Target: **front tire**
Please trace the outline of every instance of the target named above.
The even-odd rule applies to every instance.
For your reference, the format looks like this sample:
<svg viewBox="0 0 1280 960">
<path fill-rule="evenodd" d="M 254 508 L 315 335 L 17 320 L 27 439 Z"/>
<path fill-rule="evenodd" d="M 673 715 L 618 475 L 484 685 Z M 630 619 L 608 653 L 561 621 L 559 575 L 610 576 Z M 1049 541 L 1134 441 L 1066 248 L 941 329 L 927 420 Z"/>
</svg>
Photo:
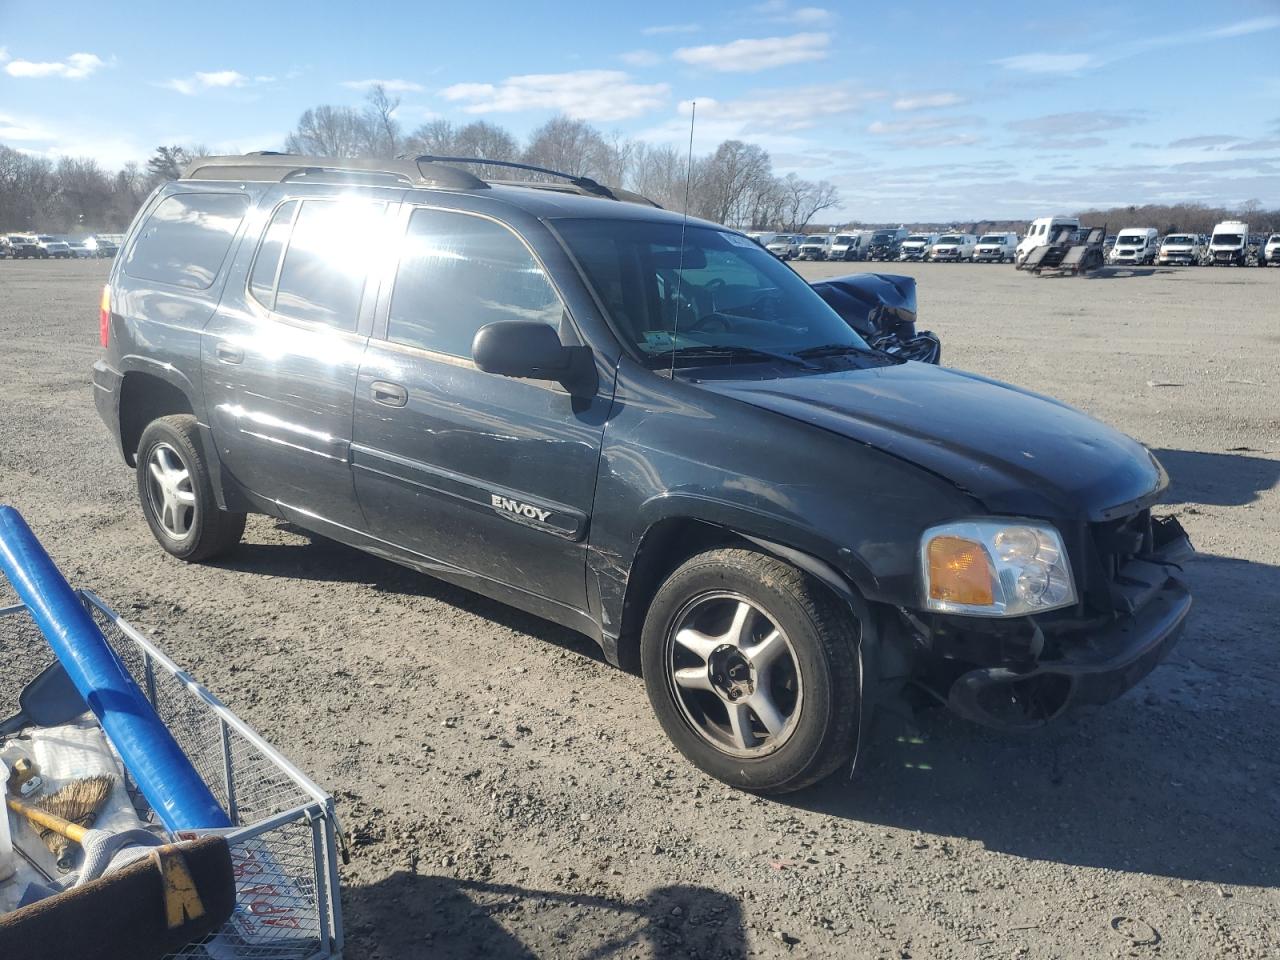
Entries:
<svg viewBox="0 0 1280 960">
<path fill-rule="evenodd" d="M 156 540 L 171 555 L 191 563 L 211 559 L 232 549 L 241 540 L 246 520 L 245 514 L 219 510 L 214 493 L 211 475 L 201 450 L 196 421 L 192 415 L 171 415 L 151 421 L 141 436 L 136 459 L 136 481 L 143 513 Z"/>
<path fill-rule="evenodd" d="M 856 748 L 861 705 L 857 646 L 860 626 L 853 614 L 816 580 L 776 558 L 745 549 L 729 548 L 700 553 L 677 569 L 659 589 L 648 609 L 641 640 L 641 664 L 650 702 L 664 730 L 684 756 L 709 775 L 736 788 L 770 795 L 808 787 L 850 761 Z"/>
</svg>

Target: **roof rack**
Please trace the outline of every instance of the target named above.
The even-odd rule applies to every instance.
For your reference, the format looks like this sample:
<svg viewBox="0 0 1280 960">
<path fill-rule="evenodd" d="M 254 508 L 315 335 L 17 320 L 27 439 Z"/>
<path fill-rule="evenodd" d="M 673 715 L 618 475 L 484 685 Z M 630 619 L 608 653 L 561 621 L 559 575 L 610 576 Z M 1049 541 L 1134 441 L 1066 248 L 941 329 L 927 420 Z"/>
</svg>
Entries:
<svg viewBox="0 0 1280 960">
<path fill-rule="evenodd" d="M 637 193 L 619 188 L 606 187 L 592 179 L 520 162 L 481 158 L 424 155 L 381 159 L 311 157 L 270 151 L 258 151 L 239 155 L 201 157 L 193 161 L 181 175 L 181 179 L 202 179 L 281 182 L 304 179 L 323 180 L 358 180 L 457 190 L 487 189 L 491 183 L 449 164 L 462 163 L 517 169 L 563 178 L 568 183 L 552 183 L 540 181 L 491 181 L 498 184 L 587 195 L 659 207 L 657 203 Z"/>
<path fill-rule="evenodd" d="M 643 204 L 661 208 L 659 204 L 635 192 L 604 185 L 593 179 L 523 162 L 473 157 L 422 155 L 415 160 L 436 163 L 461 163 L 487 165 L 544 174 L 566 180 L 569 184 L 556 184 L 539 181 L 515 180 L 490 180 L 495 184 L 528 187 L 570 193 L 580 193 L 610 199 Z"/>
<path fill-rule="evenodd" d="M 460 190 L 486 189 L 489 184 L 469 172 L 453 167 L 436 165 L 405 158 L 391 160 L 347 158 L 320 158 L 266 151 L 260 151 L 237 156 L 215 156 L 199 158 L 192 162 L 183 173 L 181 179 L 237 180 L 282 182 L 299 179 L 365 178 L 387 180 L 408 185 Z"/>
</svg>

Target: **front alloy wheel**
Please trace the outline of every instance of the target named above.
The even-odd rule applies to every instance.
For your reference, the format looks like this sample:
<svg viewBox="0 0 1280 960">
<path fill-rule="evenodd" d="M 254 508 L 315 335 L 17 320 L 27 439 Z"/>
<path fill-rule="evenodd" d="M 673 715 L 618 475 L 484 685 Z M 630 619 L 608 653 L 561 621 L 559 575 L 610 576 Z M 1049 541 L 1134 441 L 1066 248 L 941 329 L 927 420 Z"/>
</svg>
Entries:
<svg viewBox="0 0 1280 960">
<path fill-rule="evenodd" d="M 665 732 L 684 756 L 709 775 L 737 788 L 764 793 L 784 793 L 808 786 L 850 761 L 856 748 L 863 711 L 859 651 L 862 630 L 867 629 L 864 603 L 860 613 L 806 573 L 773 556 L 737 547 L 711 550 L 690 558 L 667 578 L 648 605 L 641 637 L 641 664 L 649 700 Z"/>
<path fill-rule="evenodd" d="M 691 599 L 673 623 L 667 638 L 667 662 L 672 691 L 686 720 L 699 735 L 726 754 L 743 757 L 762 756 L 779 749 L 793 733 L 803 703 L 803 685 L 799 667 L 788 637 L 765 611 L 743 596 L 733 593 L 714 593 Z"/>
</svg>

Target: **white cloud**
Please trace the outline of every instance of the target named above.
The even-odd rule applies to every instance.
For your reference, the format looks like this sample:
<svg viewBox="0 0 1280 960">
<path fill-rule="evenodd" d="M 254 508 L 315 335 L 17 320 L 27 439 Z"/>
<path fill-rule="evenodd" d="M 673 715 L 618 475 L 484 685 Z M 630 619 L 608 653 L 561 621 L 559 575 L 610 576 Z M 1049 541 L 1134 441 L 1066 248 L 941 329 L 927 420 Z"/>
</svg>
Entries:
<svg viewBox="0 0 1280 960">
<path fill-rule="evenodd" d="M 207 72 L 197 72 L 189 77 L 171 79 L 160 84 L 163 87 L 191 97 L 206 90 L 236 88 L 246 86 L 251 82 L 248 77 L 234 70 L 222 70 Z M 267 82 L 272 78 L 266 78 Z"/>
<path fill-rule="evenodd" d="M 619 54 L 619 59 L 631 66 L 638 67 L 648 67 L 656 65 L 662 61 L 663 57 L 655 51 L 644 49 L 638 49 Z"/>
<path fill-rule="evenodd" d="M 981 125 L 984 121 L 979 117 L 920 117 L 912 119 L 891 121 L 876 121 L 867 126 L 867 132 L 876 135 L 896 135 L 916 133 L 923 131 L 945 129 L 957 127 Z"/>
<path fill-rule="evenodd" d="M 834 18 L 830 10 L 814 6 L 791 7 L 788 0 L 769 0 L 752 8 L 753 13 L 770 21 L 790 23 L 800 25 L 811 26 L 825 23 Z"/>
<path fill-rule="evenodd" d="M 18 59 L 6 62 L 4 69 L 11 76 L 19 78 L 34 78 L 57 77 L 69 79 L 84 79 L 107 64 L 97 55 L 89 53 L 74 53 L 61 61 L 37 62 Z M 9 56 L 5 50 L 5 60 Z"/>
<path fill-rule="evenodd" d="M 676 24 L 658 25 L 644 28 L 641 31 L 642 34 L 650 36 L 656 35 L 683 34 L 698 32 L 702 29 L 701 25 L 697 23 L 680 23 Z"/>
<path fill-rule="evenodd" d="M 679 48 L 672 56 L 685 63 L 721 72 L 753 72 L 791 64 L 826 59 L 830 39 L 829 34 L 821 32 L 795 34 L 787 37 L 775 37 L 756 39 L 738 39 L 726 44 Z"/>
<path fill-rule="evenodd" d="M 883 92 L 862 90 L 849 85 L 830 84 L 793 88 L 756 91 L 740 99 L 723 101 L 701 96 L 696 101 L 695 150 L 710 149 L 725 139 L 742 139 L 771 149 L 803 153 L 811 146 L 799 134 L 803 131 L 834 122 L 840 117 L 860 112 L 868 102 L 883 98 Z M 679 103 L 674 118 L 638 134 L 643 139 L 654 142 L 680 144 L 687 143 L 692 100 Z"/>
<path fill-rule="evenodd" d="M 38 121 L 29 120 L 15 115 L 0 113 L 0 141 L 42 141 L 52 139 L 55 135 Z"/>
<path fill-rule="evenodd" d="M 10 58 L 8 52 L 7 47 L 0 46 L 0 63 L 6 63 Z"/>
<path fill-rule="evenodd" d="M 1241 21 L 1212 30 L 1205 34 L 1206 38 L 1217 39 L 1248 35 L 1280 28 L 1280 16 L 1267 16 Z"/>
<path fill-rule="evenodd" d="M 445 99 L 463 104 L 466 112 L 475 114 L 537 110 L 551 110 L 561 112 L 578 119 L 607 122 L 635 117 L 661 106 L 669 94 L 667 83 L 637 84 L 626 72 L 606 70 L 582 70 L 556 74 L 534 74 L 509 77 L 499 83 L 458 83 L 439 92 Z"/>
<path fill-rule="evenodd" d="M 1101 61 L 1092 54 L 1082 53 L 1062 54 L 1032 53 L 998 59 L 991 62 L 1007 69 L 1020 72 L 1040 74 L 1066 74 L 1075 73 L 1100 65 Z"/>
<path fill-rule="evenodd" d="M 1141 111 L 1116 111 L 1092 110 L 1051 114 L 1008 122 L 1005 126 L 1011 130 L 1029 134 L 1060 136 L 1103 132 L 1132 126 L 1142 121 Z"/>
<path fill-rule="evenodd" d="M 358 90 L 367 90 L 377 85 L 381 85 L 388 93 L 398 93 L 421 92 L 425 89 L 421 84 L 411 81 L 400 79 L 372 79 L 345 81 L 340 85 L 347 88 Z"/>
<path fill-rule="evenodd" d="M 960 105 L 968 102 L 968 98 L 953 92 L 940 92 L 929 94 L 917 94 L 901 96 L 893 101 L 892 105 L 895 110 L 904 111 L 939 108 Z"/>
</svg>

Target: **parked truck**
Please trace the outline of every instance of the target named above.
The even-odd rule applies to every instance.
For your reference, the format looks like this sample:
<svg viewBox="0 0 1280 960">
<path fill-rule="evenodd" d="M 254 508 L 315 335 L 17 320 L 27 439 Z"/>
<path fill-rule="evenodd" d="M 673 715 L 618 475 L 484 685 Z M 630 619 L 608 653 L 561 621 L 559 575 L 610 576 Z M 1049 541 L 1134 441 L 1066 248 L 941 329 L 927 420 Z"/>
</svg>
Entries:
<svg viewBox="0 0 1280 960">
<path fill-rule="evenodd" d="M 1158 233 L 1155 228 L 1147 227 L 1126 228 L 1118 232 L 1116 242 L 1110 254 L 1110 262 L 1114 264 L 1130 265 L 1155 264 L 1158 250 Z"/>
<path fill-rule="evenodd" d="M 916 233 L 908 236 L 900 245 L 899 261 L 921 261 L 926 260 L 931 249 L 938 239 L 938 233 Z"/>
<path fill-rule="evenodd" d="M 974 250 L 973 258 L 974 262 L 1010 262 L 1014 260 L 1019 237 L 1016 233 L 1008 232 L 1004 233 L 990 233 L 981 235 Z"/>
<path fill-rule="evenodd" d="M 1215 226 L 1209 243 L 1209 263 L 1214 266 L 1245 266 L 1247 262 L 1249 228 L 1247 223 L 1240 221 L 1224 221 Z"/>
<path fill-rule="evenodd" d="M 1202 246 L 1199 238 L 1196 234 L 1173 233 L 1166 236 L 1160 245 L 1157 261 L 1160 266 L 1181 265 L 1195 266 L 1199 265 L 1202 253 Z"/>
<path fill-rule="evenodd" d="M 1023 238 L 1016 247 L 1015 263 L 1020 267 L 1035 248 L 1048 245 L 1054 242 L 1063 229 L 1078 231 L 1080 226 L 1078 218 L 1054 216 L 1038 218 L 1032 222 Z"/>
<path fill-rule="evenodd" d="M 909 236 L 909 231 L 903 227 L 878 230 L 872 232 L 867 243 L 866 259 L 872 261 L 893 261 L 899 259 L 901 243 Z"/>
<path fill-rule="evenodd" d="M 958 262 L 966 260 L 972 261 L 977 238 L 972 234 L 958 233 L 943 234 L 932 247 L 929 254 L 928 259 L 935 262 Z"/>
<path fill-rule="evenodd" d="M 836 234 L 832 239 L 828 252 L 828 259 L 835 261 L 854 261 L 864 259 L 866 234 L 851 231 Z"/>
</svg>

